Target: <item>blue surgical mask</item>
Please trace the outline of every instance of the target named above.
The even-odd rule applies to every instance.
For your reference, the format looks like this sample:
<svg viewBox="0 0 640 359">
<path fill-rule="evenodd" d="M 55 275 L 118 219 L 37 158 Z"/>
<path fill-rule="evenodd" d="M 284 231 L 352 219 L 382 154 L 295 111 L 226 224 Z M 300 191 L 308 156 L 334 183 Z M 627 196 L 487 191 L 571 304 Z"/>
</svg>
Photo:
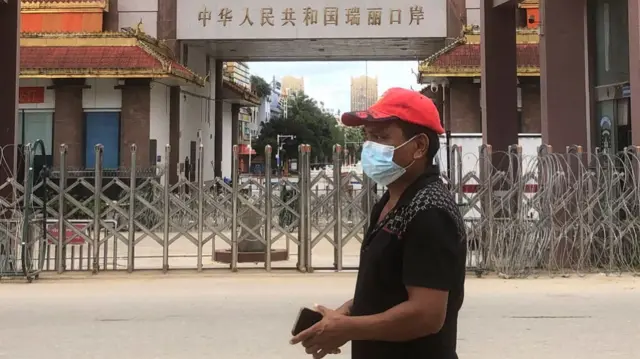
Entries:
<svg viewBox="0 0 640 359">
<path fill-rule="evenodd" d="M 378 184 L 383 186 L 387 186 L 399 179 L 414 162 L 405 167 L 400 166 L 393 161 L 394 152 L 414 139 L 411 138 L 400 146 L 396 147 L 369 141 L 364 142 L 361 157 L 363 172 L 371 179 Z"/>
</svg>

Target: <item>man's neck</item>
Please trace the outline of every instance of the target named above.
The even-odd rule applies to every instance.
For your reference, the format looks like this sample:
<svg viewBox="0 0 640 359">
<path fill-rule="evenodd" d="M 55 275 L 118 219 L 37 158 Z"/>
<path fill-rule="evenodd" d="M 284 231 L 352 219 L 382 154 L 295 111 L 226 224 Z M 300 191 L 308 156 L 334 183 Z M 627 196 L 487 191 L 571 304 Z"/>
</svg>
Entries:
<svg viewBox="0 0 640 359">
<path fill-rule="evenodd" d="M 410 175 L 407 173 L 395 182 L 391 184 L 387 187 L 389 194 L 389 198 L 388 203 L 394 207 L 399 200 L 402 195 L 411 184 L 416 181 L 419 175 Z"/>
</svg>

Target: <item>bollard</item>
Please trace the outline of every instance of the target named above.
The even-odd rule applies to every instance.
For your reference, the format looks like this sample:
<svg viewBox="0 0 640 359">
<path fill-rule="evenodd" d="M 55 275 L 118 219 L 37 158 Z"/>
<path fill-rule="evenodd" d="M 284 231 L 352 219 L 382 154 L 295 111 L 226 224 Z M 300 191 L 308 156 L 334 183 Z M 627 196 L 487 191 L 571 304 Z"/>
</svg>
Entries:
<svg viewBox="0 0 640 359">
<path fill-rule="evenodd" d="M 165 149 L 165 160 L 164 183 L 164 202 L 163 215 L 164 219 L 163 236 L 163 263 L 162 267 L 163 273 L 167 273 L 169 269 L 169 265 L 170 223 L 170 207 L 171 193 L 170 195 L 171 188 L 170 181 L 168 176 L 170 167 L 169 165 L 169 161 L 171 150 L 171 146 L 166 144 Z"/>
<path fill-rule="evenodd" d="M 339 145 L 335 145 L 333 151 L 333 177 L 334 185 L 334 216 L 335 220 L 334 233 L 334 267 L 337 271 L 341 271 L 343 267 L 342 259 L 343 255 L 342 220 L 341 191 L 342 187 L 341 170 L 341 163 L 342 147 Z"/>
<path fill-rule="evenodd" d="M 62 274 L 65 270 L 66 258 L 65 248 L 66 232 L 64 215 L 66 210 L 65 205 L 66 200 L 65 196 L 66 186 L 66 159 L 68 148 L 66 144 L 61 144 L 60 147 L 60 161 L 59 159 L 60 166 L 58 202 L 58 244 L 56 248 L 56 267 L 58 274 Z"/>
<path fill-rule="evenodd" d="M 306 251 L 306 272 L 313 273 L 312 254 L 312 237 L 311 216 L 308 215 L 311 213 L 310 186 L 311 181 L 310 178 L 310 163 L 311 145 L 304 145 L 304 169 L 302 177 L 307 198 L 305 202 L 305 211 L 306 215 L 303 219 L 305 222 L 305 236 L 304 236 L 306 243 L 305 247 Z"/>
<path fill-rule="evenodd" d="M 94 235 L 92 247 L 93 251 L 93 262 L 92 273 L 97 274 L 100 270 L 99 266 L 100 234 L 101 201 L 102 183 L 103 152 L 104 148 L 100 143 L 95 146 L 95 167 L 94 171 L 95 175 L 94 194 L 94 215 L 93 222 L 94 230 L 93 228 Z M 64 233 L 60 234 L 64 236 Z"/>
<path fill-rule="evenodd" d="M 306 248 L 307 244 L 306 237 L 306 221 L 305 219 L 308 215 L 306 211 L 307 191 L 304 181 L 304 166 L 305 158 L 304 145 L 299 145 L 298 150 L 299 151 L 298 160 L 299 177 L 298 184 L 300 196 L 299 205 L 298 237 L 298 261 L 297 266 L 299 271 L 304 272 L 306 271 Z"/>
<path fill-rule="evenodd" d="M 204 145 L 202 144 L 202 140 L 200 137 L 200 142 L 197 159 L 198 171 L 198 209 L 197 238 L 198 242 L 197 255 L 197 270 L 202 272 L 203 268 L 203 250 L 204 212 L 203 204 L 204 200 L 204 180 L 203 176 L 204 170 Z"/>
<path fill-rule="evenodd" d="M 129 209 L 128 216 L 129 214 L 128 229 L 128 242 L 127 265 L 127 272 L 132 273 L 134 269 L 135 247 L 135 217 L 136 191 L 137 187 L 136 161 L 137 146 L 133 143 L 130 148 L 131 154 L 130 186 Z"/>
<path fill-rule="evenodd" d="M 230 268 L 232 272 L 237 272 L 238 256 L 238 218 L 237 220 L 238 212 L 238 191 L 240 187 L 238 183 L 239 179 L 238 172 L 238 145 L 233 145 L 232 170 L 232 220 L 231 243 L 231 261 Z"/>
<path fill-rule="evenodd" d="M 271 234 L 272 228 L 272 201 L 271 166 L 272 148 L 268 144 L 265 148 L 265 213 L 265 242 L 266 246 L 265 253 L 265 268 L 267 271 L 271 271 L 271 258 L 272 238 Z"/>
</svg>

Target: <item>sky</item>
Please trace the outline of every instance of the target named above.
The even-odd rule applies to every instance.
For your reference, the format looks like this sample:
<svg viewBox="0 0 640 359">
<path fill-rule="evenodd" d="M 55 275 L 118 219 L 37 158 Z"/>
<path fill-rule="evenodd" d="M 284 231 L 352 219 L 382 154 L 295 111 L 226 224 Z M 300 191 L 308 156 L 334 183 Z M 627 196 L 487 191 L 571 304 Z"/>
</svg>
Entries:
<svg viewBox="0 0 640 359">
<path fill-rule="evenodd" d="M 270 83 L 273 77 L 280 81 L 282 77 L 287 75 L 304 78 L 305 93 L 319 102 L 324 102 L 326 108 L 343 112 L 350 111 L 350 78 L 367 74 L 369 76 L 378 77 L 378 94 L 380 95 L 390 87 L 402 87 L 417 90 L 422 87 L 416 83 L 416 74 L 419 66 L 417 61 L 365 61 L 360 62 L 248 62 L 250 72 L 263 78 Z"/>
</svg>

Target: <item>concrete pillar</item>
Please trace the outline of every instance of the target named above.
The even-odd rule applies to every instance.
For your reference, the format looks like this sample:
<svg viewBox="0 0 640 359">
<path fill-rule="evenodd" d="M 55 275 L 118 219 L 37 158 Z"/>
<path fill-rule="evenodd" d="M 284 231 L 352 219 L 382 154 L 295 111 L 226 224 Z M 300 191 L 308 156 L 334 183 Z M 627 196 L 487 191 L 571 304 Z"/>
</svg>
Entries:
<svg viewBox="0 0 640 359">
<path fill-rule="evenodd" d="M 506 156 L 509 146 L 518 143 L 518 135 L 519 131 L 517 101 L 517 77 L 516 14 L 517 6 L 516 1 L 504 1 L 499 5 L 494 5 L 494 1 L 486 0 L 481 2 L 481 64 L 482 68 L 481 83 L 482 123 L 483 143 L 492 145 L 493 151 L 491 162 L 496 169 L 502 171 L 515 170 L 510 163 L 511 157 Z M 494 199 L 486 197 L 483 203 L 485 210 L 497 211 L 491 214 L 496 218 L 502 217 L 507 218 L 511 217 L 518 211 L 519 199 L 514 197 L 504 198 L 512 204 L 499 208 L 492 208 L 487 204 Z M 513 185 L 507 180 L 498 182 L 493 189 L 495 195 L 499 195 Z M 487 181 L 491 173 L 485 171 L 481 165 L 480 172 L 482 180 Z"/>
<path fill-rule="evenodd" d="M 169 179 L 171 184 L 178 182 L 178 165 L 180 161 L 179 156 L 180 132 L 180 118 L 182 98 L 181 90 L 179 86 L 172 86 L 170 89 L 170 99 L 169 122 L 169 145 L 171 146 L 171 150 L 169 159 Z M 165 144 L 158 144 L 164 147 Z"/>
<path fill-rule="evenodd" d="M 587 0 L 540 0 L 540 15 L 542 30 L 540 38 L 540 63 L 541 75 L 540 80 L 541 94 L 541 126 L 543 143 L 551 145 L 555 151 L 565 151 L 566 146 L 579 145 L 589 148 L 589 129 L 591 122 L 588 95 L 589 83 L 588 79 L 586 22 Z"/>
<path fill-rule="evenodd" d="M 104 12 L 103 23 L 103 27 L 105 31 L 116 32 L 120 31 L 119 23 L 118 0 L 108 0 L 108 7 L 109 5 L 108 12 Z"/>
<path fill-rule="evenodd" d="M 640 145 L 640 4 L 638 1 L 630 0 L 628 2 L 629 43 L 629 78 L 631 90 L 630 107 L 630 120 L 632 135 L 632 145 Z"/>
<path fill-rule="evenodd" d="M 169 144 L 171 147 L 171 151 L 169 159 L 169 181 L 173 184 L 178 181 L 178 177 L 177 173 L 180 160 L 179 157 L 180 133 L 180 118 L 182 98 L 181 90 L 179 86 L 172 86 L 170 90 L 170 106 L 169 121 L 170 133 Z M 171 49 L 176 58 L 180 58 L 180 42 L 176 40 L 177 10 L 177 0 L 158 0 L 157 29 L 157 38 L 164 41 L 167 46 Z M 158 144 L 162 146 L 167 144 Z"/>
<path fill-rule="evenodd" d="M 19 18 L 19 1 L 10 1 L 6 3 L 0 1 L 0 48 L 2 51 L 0 54 L 0 84 L 2 84 L 2 96 L 0 96 L 0 120 L 2 124 L 0 132 L 0 145 L 3 149 L 2 171 L 0 169 L 0 183 L 4 184 L 7 178 L 15 173 L 15 146 L 4 146 L 15 144 L 15 129 L 17 114 L 18 82 L 19 60 L 19 30 L 20 25 Z"/>
<path fill-rule="evenodd" d="M 214 113 L 214 134 L 215 138 L 214 145 L 214 177 L 222 177 L 222 149 L 223 115 L 223 104 L 222 100 L 223 86 L 223 61 L 219 60 L 215 60 L 215 73 L 214 78 L 215 82 L 214 91 L 215 104 Z"/>
<path fill-rule="evenodd" d="M 232 104 L 231 108 L 232 140 L 232 146 L 238 144 L 239 142 L 240 133 L 239 128 L 239 114 L 241 106 L 237 104 Z"/>
<path fill-rule="evenodd" d="M 506 152 L 509 146 L 518 143 L 517 85 L 516 30 L 516 12 L 517 6 L 515 1 L 509 1 L 495 7 L 492 1 L 482 1 L 481 8 L 481 57 L 482 71 L 481 82 L 483 143 L 493 145 L 493 152 L 497 154 Z M 501 162 L 502 156 L 497 156 L 492 160 L 497 164 Z"/>
<path fill-rule="evenodd" d="M 124 85 L 119 87 L 122 92 L 121 127 L 121 149 L 120 162 L 123 167 L 130 167 L 131 163 L 130 148 L 132 144 L 136 144 L 137 148 L 136 157 L 136 166 L 144 168 L 149 167 L 150 123 L 150 83 L 150 79 L 126 79 Z"/>
<path fill-rule="evenodd" d="M 238 145 L 239 141 L 240 134 L 239 127 L 240 126 L 239 119 L 239 114 L 241 106 L 237 104 L 232 104 L 231 109 L 231 123 L 232 141 L 232 146 Z M 231 150 L 231 154 L 232 158 L 230 159 L 230 163 L 233 163 L 233 151 Z M 241 170 L 242 172 L 242 167 Z"/>
<path fill-rule="evenodd" d="M 85 84 L 85 79 L 55 79 L 53 85 L 55 97 L 54 131 L 53 150 L 54 166 L 58 166 L 60 153 L 59 148 L 61 144 L 66 144 L 68 148 L 66 163 L 68 167 L 79 168 L 84 166 L 84 158 L 85 154 L 84 141 L 84 127 L 83 90 L 89 86 Z"/>
<path fill-rule="evenodd" d="M 175 56 L 179 56 L 180 52 L 180 45 L 177 39 L 177 0 L 158 0 L 157 38 L 165 41 L 166 45 L 172 50 Z"/>
</svg>

